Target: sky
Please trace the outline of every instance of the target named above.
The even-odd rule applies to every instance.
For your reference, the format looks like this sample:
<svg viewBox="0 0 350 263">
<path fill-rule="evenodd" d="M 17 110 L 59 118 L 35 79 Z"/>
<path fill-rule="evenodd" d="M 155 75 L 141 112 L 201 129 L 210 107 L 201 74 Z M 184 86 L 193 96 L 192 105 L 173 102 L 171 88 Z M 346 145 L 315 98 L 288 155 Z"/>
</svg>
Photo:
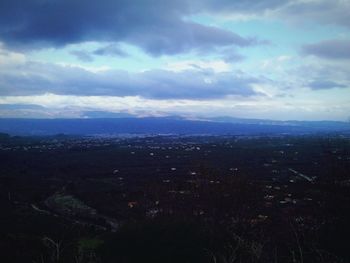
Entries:
<svg viewBox="0 0 350 263">
<path fill-rule="evenodd" d="M 281 120 L 327 120 L 348 121 L 350 116 L 350 0 L 174 0 L 170 1 L 158 0 L 0 0 L 0 117 L 41 118 L 80 118 L 112 116 L 180 116 L 190 119 L 203 119 L 221 116 Z"/>
</svg>

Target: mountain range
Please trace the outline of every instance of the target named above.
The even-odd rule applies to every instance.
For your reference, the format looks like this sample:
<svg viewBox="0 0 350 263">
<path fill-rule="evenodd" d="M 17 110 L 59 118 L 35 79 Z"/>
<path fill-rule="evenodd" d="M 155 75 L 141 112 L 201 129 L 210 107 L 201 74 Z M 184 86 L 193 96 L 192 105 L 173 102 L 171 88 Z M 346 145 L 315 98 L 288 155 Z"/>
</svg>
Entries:
<svg viewBox="0 0 350 263">
<path fill-rule="evenodd" d="M 350 123 L 335 121 L 277 121 L 253 119 L 243 119 L 227 117 L 223 117 L 211 119 L 190 120 L 179 117 L 173 116 L 171 117 L 154 117 L 136 118 L 132 117 L 110 118 L 88 118 L 66 119 L 50 119 L 0 118 L 0 132 L 12 135 L 53 135 L 57 134 L 78 135 L 93 135 L 102 134 L 106 135 L 131 134 L 177 134 L 192 135 L 197 134 L 220 135 L 264 135 L 289 134 L 293 135 L 300 134 L 325 133 L 331 133 L 335 132 L 344 133 L 350 133 Z"/>
</svg>

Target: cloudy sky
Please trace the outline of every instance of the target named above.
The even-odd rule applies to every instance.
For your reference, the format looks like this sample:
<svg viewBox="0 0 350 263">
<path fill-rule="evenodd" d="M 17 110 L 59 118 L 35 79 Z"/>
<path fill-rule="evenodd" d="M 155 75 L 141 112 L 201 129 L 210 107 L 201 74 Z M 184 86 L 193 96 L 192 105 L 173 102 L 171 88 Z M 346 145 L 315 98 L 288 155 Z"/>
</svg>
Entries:
<svg viewBox="0 0 350 263">
<path fill-rule="evenodd" d="M 284 120 L 348 120 L 350 112 L 350 0 L 169 0 L 0 0 L 0 117 L 77 117 L 102 116 L 108 112 L 117 116 L 155 116 L 178 115 L 190 118 L 200 118 L 222 116 Z"/>
</svg>

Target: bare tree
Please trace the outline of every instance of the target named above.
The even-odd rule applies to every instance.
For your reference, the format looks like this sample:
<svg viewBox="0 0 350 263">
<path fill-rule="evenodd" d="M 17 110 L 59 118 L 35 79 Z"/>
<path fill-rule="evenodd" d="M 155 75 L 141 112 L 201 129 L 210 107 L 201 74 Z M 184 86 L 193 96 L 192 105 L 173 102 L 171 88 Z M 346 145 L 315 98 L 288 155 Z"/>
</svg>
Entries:
<svg viewBox="0 0 350 263">
<path fill-rule="evenodd" d="M 50 249 L 50 253 L 51 261 L 57 263 L 60 261 L 60 258 L 62 250 L 62 241 L 57 241 L 57 242 L 52 239 L 48 237 L 44 237 L 43 240 L 44 244 Z"/>
</svg>

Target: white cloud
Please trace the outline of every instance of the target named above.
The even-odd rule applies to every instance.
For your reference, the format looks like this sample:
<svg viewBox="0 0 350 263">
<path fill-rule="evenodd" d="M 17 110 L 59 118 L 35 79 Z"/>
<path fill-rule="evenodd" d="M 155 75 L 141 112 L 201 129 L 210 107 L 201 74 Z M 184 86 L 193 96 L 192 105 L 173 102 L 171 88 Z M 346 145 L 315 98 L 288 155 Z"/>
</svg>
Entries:
<svg viewBox="0 0 350 263">
<path fill-rule="evenodd" d="M 166 65 L 166 69 L 176 72 L 179 72 L 189 70 L 199 70 L 197 71 L 206 70 L 211 70 L 216 73 L 228 72 L 232 70 L 232 68 L 230 64 L 222 60 L 203 61 L 191 60 L 184 60 L 186 61 L 173 62 L 169 63 Z"/>
<path fill-rule="evenodd" d="M 280 71 L 284 69 L 287 63 L 291 61 L 293 58 L 292 56 L 286 55 L 281 55 L 279 56 L 263 60 L 260 64 L 260 68 L 264 70 L 273 71 Z"/>
<path fill-rule="evenodd" d="M 3 45 L 0 41 L 0 68 L 1 70 L 6 69 L 6 67 L 18 65 L 23 64 L 27 61 L 26 56 L 22 53 L 6 50 Z"/>
<path fill-rule="evenodd" d="M 111 67 L 107 66 L 88 66 L 80 64 L 68 63 L 61 62 L 57 63 L 54 63 L 57 65 L 68 68 L 79 68 L 92 73 L 97 73 L 106 71 L 111 70 Z"/>
<path fill-rule="evenodd" d="M 160 100 L 145 99 L 137 96 L 127 97 L 95 96 L 74 96 L 47 94 L 36 96 L 14 96 L 0 97 L 0 104 L 17 105 L 23 104 L 24 105 L 33 104 L 45 107 L 42 111 L 41 116 L 60 117 L 60 116 L 71 117 L 77 117 L 82 116 L 85 111 L 97 111 L 120 112 L 134 114 L 140 116 L 150 116 L 179 115 L 194 118 L 224 116 L 229 116 L 247 118 L 255 118 L 289 120 L 291 119 L 308 120 L 322 120 L 326 119 L 341 120 L 346 120 L 350 111 L 350 100 L 344 96 L 342 100 L 325 93 L 329 101 L 325 103 L 325 99 L 321 94 L 314 96 L 310 90 L 309 93 L 304 94 L 297 99 L 291 101 L 289 97 L 276 98 L 275 96 L 270 96 L 250 98 L 244 98 L 233 96 L 223 99 L 198 101 L 196 100 Z M 36 110 L 37 115 L 41 110 Z"/>
</svg>

